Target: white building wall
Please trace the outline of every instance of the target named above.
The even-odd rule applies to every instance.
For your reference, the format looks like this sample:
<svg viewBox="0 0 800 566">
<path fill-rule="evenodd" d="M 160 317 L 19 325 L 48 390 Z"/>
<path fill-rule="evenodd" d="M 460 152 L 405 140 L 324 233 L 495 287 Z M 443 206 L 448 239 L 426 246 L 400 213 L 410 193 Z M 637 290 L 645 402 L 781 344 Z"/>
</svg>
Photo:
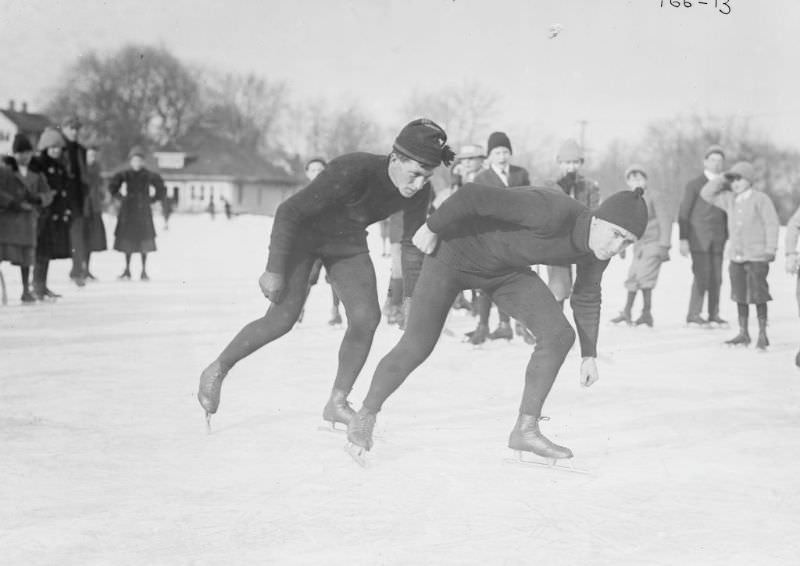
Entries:
<svg viewBox="0 0 800 566">
<path fill-rule="evenodd" d="M 0 113 L 0 155 L 10 155 L 12 151 L 12 145 L 14 137 L 17 134 L 18 130 L 17 126 L 3 114 Z"/>
</svg>

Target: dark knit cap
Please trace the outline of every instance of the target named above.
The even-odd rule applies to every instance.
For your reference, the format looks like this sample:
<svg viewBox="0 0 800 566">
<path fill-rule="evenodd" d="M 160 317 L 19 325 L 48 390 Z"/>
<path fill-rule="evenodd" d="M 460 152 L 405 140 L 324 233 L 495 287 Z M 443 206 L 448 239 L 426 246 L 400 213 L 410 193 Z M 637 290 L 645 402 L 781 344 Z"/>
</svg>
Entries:
<svg viewBox="0 0 800 566">
<path fill-rule="evenodd" d="M 631 191 L 625 190 L 616 193 L 602 202 L 594 214 L 597 218 L 605 220 L 629 231 L 638 238 L 642 236 L 646 228 L 648 217 L 647 206 L 643 198 L 643 189 L 637 188 Z"/>
<path fill-rule="evenodd" d="M 497 131 L 490 134 L 487 145 L 487 155 L 490 154 L 493 149 L 497 147 L 503 147 L 507 148 L 512 154 L 513 152 L 512 146 L 509 138 L 506 133 Z"/>
<path fill-rule="evenodd" d="M 137 145 L 132 147 L 129 151 L 128 156 L 129 160 L 135 156 L 138 156 L 144 159 L 146 156 L 146 152 L 142 146 Z"/>
<path fill-rule="evenodd" d="M 409 123 L 400 131 L 392 147 L 395 151 L 427 167 L 436 167 L 441 164 L 450 165 L 455 155 L 451 148 L 446 144 L 447 136 L 444 130 L 432 120 L 421 118 Z"/>
<path fill-rule="evenodd" d="M 33 146 L 29 138 L 23 134 L 19 133 L 15 135 L 12 144 L 12 153 L 22 153 L 30 151 L 33 151 Z"/>
</svg>

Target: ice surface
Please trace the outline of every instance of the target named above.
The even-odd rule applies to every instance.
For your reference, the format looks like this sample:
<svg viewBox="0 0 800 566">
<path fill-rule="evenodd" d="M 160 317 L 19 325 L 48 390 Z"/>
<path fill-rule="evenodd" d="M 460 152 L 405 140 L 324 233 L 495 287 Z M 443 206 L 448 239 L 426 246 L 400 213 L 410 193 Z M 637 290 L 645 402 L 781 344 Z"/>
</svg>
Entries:
<svg viewBox="0 0 800 566">
<path fill-rule="evenodd" d="M 93 270 L 101 280 L 78 290 L 67 281 L 68 261 L 57 261 L 51 268 L 50 286 L 65 297 L 54 304 L 20 306 L 17 270 L 3 264 L 12 304 L 0 310 L 0 563 L 12 565 L 65 564 L 258 564 L 299 565 L 422 564 L 711 565 L 800 563 L 800 371 L 793 366 L 800 328 L 792 278 L 783 272 L 782 252 L 771 270 L 770 352 L 721 347 L 734 331 L 683 328 L 690 283 L 690 263 L 674 251 L 654 295 L 655 329 L 615 327 L 608 323 L 624 303 L 623 281 L 628 262 L 615 259 L 607 272 L 599 362 L 601 380 L 589 390 L 578 386 L 578 351 L 570 355 L 546 405 L 545 434 L 575 451 L 576 464 L 595 472 L 589 477 L 508 463 L 507 435 L 515 420 L 529 348 L 519 339 L 474 350 L 457 338 L 474 324 L 466 314 L 453 314 L 448 324 L 456 336 L 443 336 L 433 355 L 388 402 L 379 417 L 371 468 L 360 469 L 343 450 L 344 436 L 316 430 L 334 376 L 340 330 L 328 328 L 330 289 L 322 281 L 311 291 L 305 320 L 288 335 L 245 360 L 230 373 L 210 437 L 195 397 L 199 372 L 241 327 L 266 309 L 255 280 L 264 267 L 269 218 L 175 216 L 169 231 L 161 230 L 149 266 L 152 282 L 117 282 L 123 256 L 114 251 L 94 255 Z M 397 340 L 400 332 L 382 324 L 352 399 L 359 406 L 377 362 Z M 390 261 L 373 255 L 384 297 Z M 733 322 L 736 312 L 724 285 L 722 315 Z"/>
</svg>

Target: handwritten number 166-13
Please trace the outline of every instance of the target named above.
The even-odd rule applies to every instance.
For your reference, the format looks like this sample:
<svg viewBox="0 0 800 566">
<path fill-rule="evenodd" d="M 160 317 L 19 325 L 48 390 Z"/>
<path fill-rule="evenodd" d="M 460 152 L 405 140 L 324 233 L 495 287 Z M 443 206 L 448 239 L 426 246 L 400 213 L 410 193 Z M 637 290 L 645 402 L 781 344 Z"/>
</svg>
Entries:
<svg viewBox="0 0 800 566">
<path fill-rule="evenodd" d="M 667 0 L 669 1 L 661 0 L 660 6 L 664 7 L 666 3 L 674 7 L 684 7 L 689 8 L 695 5 L 710 5 L 712 1 L 684 0 Z M 724 15 L 730 14 L 731 12 L 730 0 L 713 0 L 714 8 Z"/>
</svg>

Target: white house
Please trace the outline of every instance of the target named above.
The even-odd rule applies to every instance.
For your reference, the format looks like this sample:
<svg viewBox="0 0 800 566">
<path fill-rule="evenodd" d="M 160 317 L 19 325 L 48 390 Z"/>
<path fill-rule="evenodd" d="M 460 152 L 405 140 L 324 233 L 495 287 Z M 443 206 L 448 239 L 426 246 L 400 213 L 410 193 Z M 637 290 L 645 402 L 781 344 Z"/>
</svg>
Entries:
<svg viewBox="0 0 800 566">
<path fill-rule="evenodd" d="M 12 145 L 14 137 L 18 133 L 26 134 L 35 148 L 39 137 L 46 127 L 50 126 L 51 122 L 49 118 L 41 114 L 33 113 L 29 113 L 27 107 L 27 103 L 22 103 L 20 110 L 17 110 L 13 99 L 6 109 L 0 109 L 0 155 L 10 155 L 12 152 Z"/>
</svg>

